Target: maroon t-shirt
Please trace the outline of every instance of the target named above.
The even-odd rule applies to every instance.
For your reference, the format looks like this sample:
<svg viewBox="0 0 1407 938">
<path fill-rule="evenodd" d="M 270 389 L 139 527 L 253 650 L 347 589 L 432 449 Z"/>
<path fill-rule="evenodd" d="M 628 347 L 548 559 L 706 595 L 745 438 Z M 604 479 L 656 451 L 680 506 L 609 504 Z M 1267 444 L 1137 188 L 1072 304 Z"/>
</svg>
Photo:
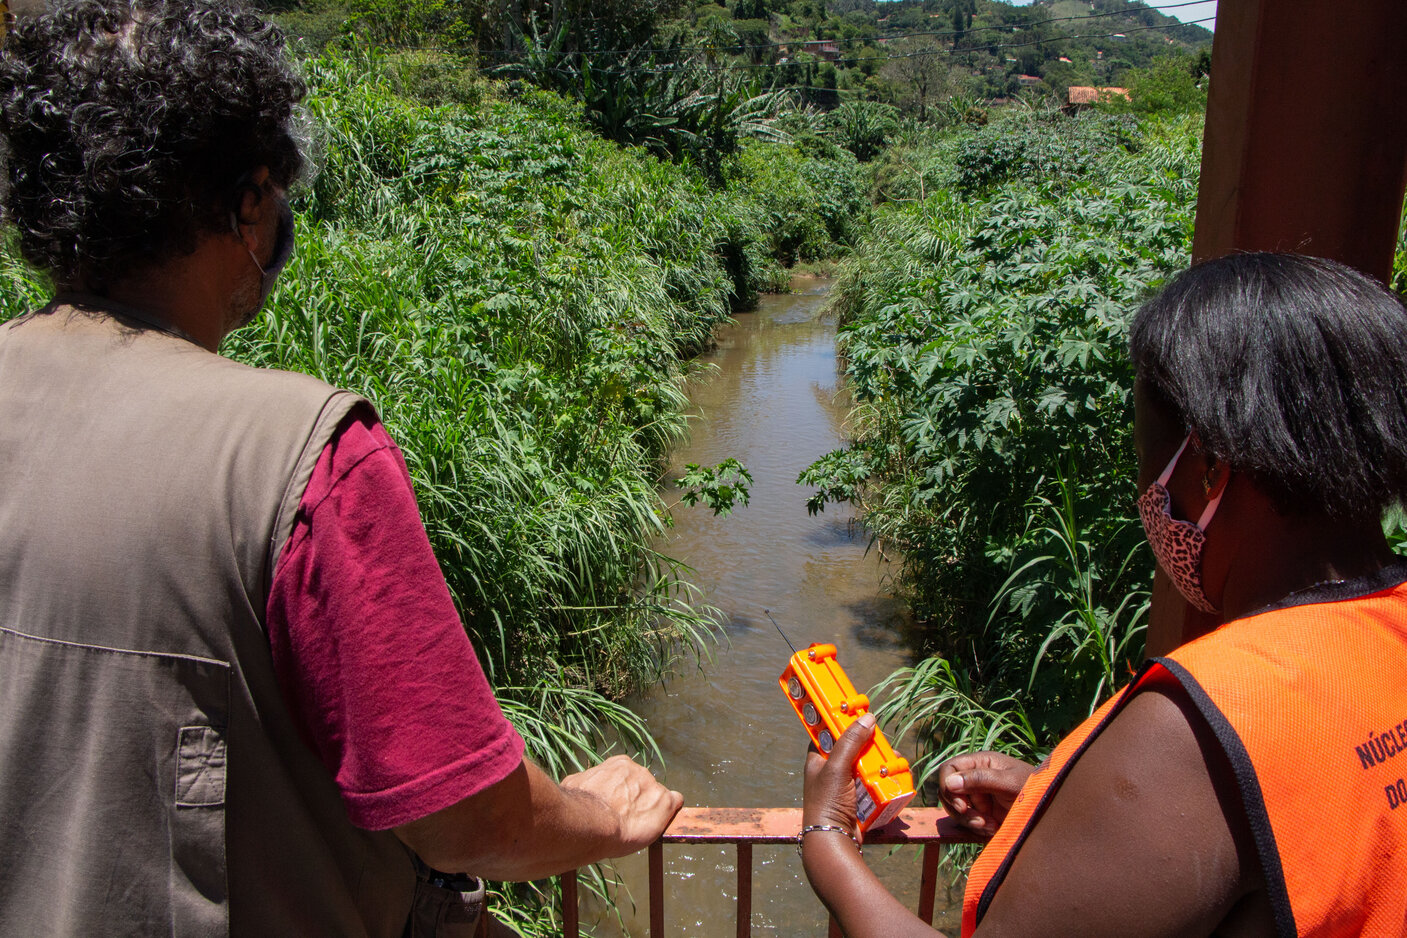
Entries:
<svg viewBox="0 0 1407 938">
<path fill-rule="evenodd" d="M 351 822 L 364 829 L 383 830 L 419 819 L 501 781 L 520 764 L 525 746 L 501 711 L 464 630 L 424 530 L 404 458 L 371 411 L 361 407 L 346 418 L 318 460 L 299 507 L 294 529 L 277 562 L 267 609 L 268 632 L 276 676 L 302 734 L 335 779 Z"/>
</svg>

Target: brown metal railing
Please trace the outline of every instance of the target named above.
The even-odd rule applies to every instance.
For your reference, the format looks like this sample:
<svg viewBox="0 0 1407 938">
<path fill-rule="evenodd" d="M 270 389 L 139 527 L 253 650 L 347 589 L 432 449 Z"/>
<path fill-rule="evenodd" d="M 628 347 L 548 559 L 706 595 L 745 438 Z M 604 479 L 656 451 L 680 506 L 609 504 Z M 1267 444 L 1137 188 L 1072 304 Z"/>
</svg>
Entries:
<svg viewBox="0 0 1407 938">
<path fill-rule="evenodd" d="M 650 938 L 664 938 L 664 844 L 735 844 L 737 848 L 737 935 L 741 938 L 751 935 L 753 844 L 793 844 L 801 825 L 801 808 L 773 808 L 763 809 L 688 807 L 681 810 L 660 840 L 648 848 Z M 918 916 L 932 924 L 941 850 L 945 844 L 980 842 L 979 838 L 952 822 L 940 808 L 905 809 L 896 821 L 866 834 L 865 844 L 908 844 L 921 846 L 923 853 Z M 579 938 L 578 879 L 573 871 L 562 877 L 564 934 L 568 938 Z M 830 935 L 840 935 L 835 922 L 830 922 Z"/>
</svg>

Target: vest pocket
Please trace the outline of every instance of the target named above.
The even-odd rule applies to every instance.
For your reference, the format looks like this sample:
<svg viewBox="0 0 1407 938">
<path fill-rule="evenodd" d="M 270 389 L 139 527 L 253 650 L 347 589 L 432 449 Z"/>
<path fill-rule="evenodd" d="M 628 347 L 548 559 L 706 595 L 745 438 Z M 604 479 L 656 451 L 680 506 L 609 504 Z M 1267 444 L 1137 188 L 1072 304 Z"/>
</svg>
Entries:
<svg viewBox="0 0 1407 938">
<path fill-rule="evenodd" d="M 211 726 L 182 726 L 177 735 L 174 804 L 171 814 L 172 920 L 174 935 L 227 935 L 225 896 L 227 892 L 227 869 L 225 839 L 226 742 L 222 730 Z"/>
<path fill-rule="evenodd" d="M 228 931 L 225 831 L 226 727 L 229 721 L 230 666 L 207 658 L 54 640 L 0 627 L 0 782 L 0 854 L 6 899 L 0 903 L 0 935 L 118 935 L 221 936 Z"/>
<path fill-rule="evenodd" d="M 209 726 L 187 726 L 181 728 L 179 735 L 176 780 L 176 804 L 177 808 L 222 807 L 225 800 L 226 768 L 226 744 L 220 730 Z"/>
</svg>

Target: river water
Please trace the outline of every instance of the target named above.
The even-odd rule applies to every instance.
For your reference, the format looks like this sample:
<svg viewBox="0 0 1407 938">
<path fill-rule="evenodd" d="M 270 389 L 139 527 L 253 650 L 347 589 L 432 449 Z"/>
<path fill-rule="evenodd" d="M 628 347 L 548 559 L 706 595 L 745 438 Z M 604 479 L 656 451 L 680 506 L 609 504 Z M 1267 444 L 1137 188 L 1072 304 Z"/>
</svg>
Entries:
<svg viewBox="0 0 1407 938">
<path fill-rule="evenodd" d="M 791 295 L 767 296 L 720 333 L 718 347 L 703 358 L 716 367 L 691 382 L 692 437 L 672 455 L 673 479 L 685 463 L 715 464 L 731 456 L 743 461 L 753 476 L 750 505 L 718 518 L 705 506 L 675 509 L 676 525 L 660 548 L 693 567 L 706 601 L 720 610 L 727 639 L 716 648 L 714 661 L 675 678 L 628 703 L 646 719 L 666 758 L 663 779 L 692 805 L 739 807 L 799 806 L 807 736 L 776 683 L 791 651 L 764 614 L 769 609 L 797 647 L 818 641 L 835 643 L 841 663 L 862 693 L 910 659 L 903 639 L 908 623 L 905 606 L 885 594 L 885 580 L 893 572 L 842 508 L 831 506 L 810 517 L 804 504 L 811 490 L 796 483 L 798 472 L 843 443 L 848 406 L 835 355 L 835 320 L 825 310 L 827 281 L 798 277 Z M 664 849 L 667 934 L 703 938 L 735 935 L 735 848 L 672 844 Z M 826 913 L 809 889 L 793 846 L 754 847 L 753 934 L 788 936 L 826 935 Z M 627 890 L 615 902 L 628 933 L 643 936 L 648 928 L 647 869 L 643 853 L 616 864 Z M 919 850 L 901 850 L 889 856 L 876 847 L 865 856 L 894 892 L 915 907 L 920 871 Z M 623 934 L 612 913 L 587 908 L 598 936 Z M 948 908 L 937 924 L 952 923 L 957 910 Z"/>
</svg>

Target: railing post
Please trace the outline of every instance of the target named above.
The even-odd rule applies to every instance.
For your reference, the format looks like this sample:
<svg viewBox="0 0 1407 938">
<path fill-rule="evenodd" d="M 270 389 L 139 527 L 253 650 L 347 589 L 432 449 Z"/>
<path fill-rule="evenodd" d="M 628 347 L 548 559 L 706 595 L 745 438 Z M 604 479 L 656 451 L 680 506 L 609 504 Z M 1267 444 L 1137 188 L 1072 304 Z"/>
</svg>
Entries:
<svg viewBox="0 0 1407 938">
<path fill-rule="evenodd" d="M 737 845 L 737 919 L 736 932 L 737 938 L 750 938 L 751 910 L 752 891 L 751 887 L 752 865 L 752 843 L 740 841 Z"/>
<path fill-rule="evenodd" d="M 918 915 L 928 925 L 932 926 L 934 915 L 937 877 L 942 848 L 941 843 L 927 843 L 923 846 L 921 883 Z"/>
<path fill-rule="evenodd" d="M 579 928 L 578 884 L 576 871 L 573 870 L 563 874 L 561 879 L 562 893 L 562 910 L 564 938 L 579 938 Z"/>
<path fill-rule="evenodd" d="M 663 938 L 664 934 L 663 877 L 663 841 L 657 841 L 649 847 L 648 854 L 649 878 L 650 938 Z"/>
</svg>

